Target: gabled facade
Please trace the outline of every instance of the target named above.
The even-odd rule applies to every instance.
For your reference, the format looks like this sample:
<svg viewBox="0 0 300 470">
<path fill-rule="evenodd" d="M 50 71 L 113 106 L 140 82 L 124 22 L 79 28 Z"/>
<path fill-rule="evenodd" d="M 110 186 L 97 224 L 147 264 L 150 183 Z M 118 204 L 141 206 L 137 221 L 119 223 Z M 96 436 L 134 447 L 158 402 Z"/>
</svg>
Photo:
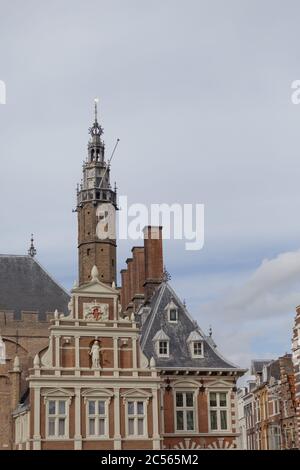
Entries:
<svg viewBox="0 0 300 470">
<path fill-rule="evenodd" d="M 121 271 L 122 287 L 116 288 L 116 251 L 115 222 L 116 194 L 110 187 L 109 164 L 105 162 L 104 145 L 101 139 L 102 129 L 98 123 L 96 110 L 94 123 L 90 130 L 91 137 L 88 147 L 88 156 L 83 168 L 83 182 L 77 193 L 79 269 L 79 284 L 72 289 L 68 316 L 56 314 L 51 323 L 47 350 L 35 357 L 28 379 L 30 393 L 27 399 L 15 409 L 15 447 L 22 449 L 114 449 L 237 448 L 236 381 L 243 371 L 220 355 L 211 336 L 204 333 L 193 319 L 168 282 L 168 277 L 163 268 L 162 227 L 146 227 L 144 246 L 132 248 L 132 257 L 127 259 L 127 268 Z M 17 381 L 20 368 L 16 363 L 15 372 Z"/>
<path fill-rule="evenodd" d="M 255 377 L 256 381 L 250 381 L 243 394 L 238 394 L 241 401 L 239 419 L 245 416 L 247 449 L 254 450 L 271 450 L 292 449 L 297 447 L 296 428 L 295 390 L 293 366 L 291 355 L 287 354 L 273 361 L 252 361 L 251 372 Z M 242 402 L 245 406 L 242 412 Z"/>
</svg>

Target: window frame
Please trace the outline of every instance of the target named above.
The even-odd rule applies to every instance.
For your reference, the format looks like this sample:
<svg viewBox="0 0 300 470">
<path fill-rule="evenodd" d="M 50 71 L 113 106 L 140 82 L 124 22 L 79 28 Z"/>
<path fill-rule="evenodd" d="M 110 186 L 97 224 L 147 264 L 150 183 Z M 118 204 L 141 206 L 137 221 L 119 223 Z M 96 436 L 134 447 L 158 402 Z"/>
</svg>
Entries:
<svg viewBox="0 0 300 470">
<path fill-rule="evenodd" d="M 125 412 L 125 428 L 126 438 L 136 440 L 141 439 L 143 440 L 148 438 L 148 427 L 147 412 L 148 398 L 142 397 L 129 397 L 124 400 Z M 138 420 L 141 419 L 141 415 L 143 418 L 143 434 L 138 434 Z M 129 434 L 129 419 L 134 419 L 134 434 Z M 129 403 L 134 403 L 134 413 L 129 415 L 128 411 L 128 407 Z M 138 413 L 138 403 L 143 403 L 143 415 Z"/>
<path fill-rule="evenodd" d="M 199 340 L 197 341 L 191 341 L 191 353 L 193 358 L 203 358 L 204 356 L 204 345 L 203 341 Z M 195 345 L 197 344 L 201 344 L 201 354 L 196 354 L 195 351 Z"/>
<path fill-rule="evenodd" d="M 169 353 L 170 349 L 169 344 L 169 340 L 157 340 L 156 348 L 157 356 L 160 357 L 169 357 Z M 160 351 L 160 347 L 161 343 L 166 343 L 167 349 L 166 347 L 167 351 L 166 353 L 161 353 Z"/>
<path fill-rule="evenodd" d="M 86 437 L 91 440 L 101 440 L 109 438 L 109 410 L 110 398 L 102 396 L 87 396 L 85 401 L 86 409 Z M 90 419 L 95 419 L 95 430 L 97 427 L 99 431 L 99 420 L 104 418 L 105 433 L 103 435 L 97 434 L 90 434 L 90 429 L 89 425 L 90 423 Z M 105 411 L 104 416 L 98 412 L 93 415 L 89 414 L 89 402 L 95 402 L 95 410 L 99 408 L 99 402 L 104 402 Z"/>
<path fill-rule="evenodd" d="M 209 428 L 209 432 L 214 433 L 226 433 L 231 432 L 231 425 L 232 427 L 230 409 L 231 411 L 231 399 L 229 390 L 217 389 L 210 389 L 208 393 L 208 414 Z M 216 411 L 217 421 L 217 428 L 212 430 L 211 422 L 211 411 Z M 226 422 L 227 426 L 225 430 L 221 428 L 221 411 L 226 411 Z M 226 394 L 226 406 L 220 406 L 220 394 Z M 214 393 L 216 394 L 216 406 L 211 406 L 211 400 L 210 395 Z"/>
<path fill-rule="evenodd" d="M 46 413 L 45 428 L 45 435 L 48 440 L 64 440 L 69 439 L 69 412 L 70 398 L 62 396 L 47 396 L 45 400 Z M 65 422 L 64 427 L 65 432 L 64 435 L 59 435 L 59 419 L 62 419 L 63 416 Z M 49 433 L 49 425 L 50 419 L 54 419 L 54 428 L 55 432 L 53 435 Z M 50 415 L 49 411 L 49 402 L 55 402 L 55 413 Z M 65 402 L 65 413 L 63 414 L 59 413 L 59 402 Z"/>
<path fill-rule="evenodd" d="M 177 434 L 198 434 L 198 394 L 196 388 L 174 388 L 173 400 L 174 404 L 174 432 Z M 187 411 L 193 411 L 193 421 L 194 427 L 191 431 L 187 429 Z M 177 411 L 183 411 L 183 429 L 177 429 Z M 178 408 L 176 398 L 177 400 L 177 393 L 185 394 L 185 398 L 183 401 L 183 406 Z M 192 393 L 193 397 L 193 407 L 186 406 L 186 393 Z"/>
</svg>

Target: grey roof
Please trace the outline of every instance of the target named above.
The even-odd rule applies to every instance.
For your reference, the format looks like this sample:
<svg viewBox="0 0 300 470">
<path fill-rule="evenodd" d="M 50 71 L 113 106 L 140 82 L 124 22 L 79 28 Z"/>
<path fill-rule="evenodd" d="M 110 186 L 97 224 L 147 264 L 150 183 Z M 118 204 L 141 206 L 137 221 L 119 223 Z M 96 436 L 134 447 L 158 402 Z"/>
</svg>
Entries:
<svg viewBox="0 0 300 470">
<path fill-rule="evenodd" d="M 54 312 L 56 308 L 59 312 L 68 313 L 69 294 L 55 281 L 51 277 L 35 259 L 29 256 L 4 255 L 0 255 L 0 310 L 5 310 L 14 311 L 15 319 L 20 319 L 21 315 L 21 311 L 34 312 L 38 312 L 40 320 L 46 320 L 46 312 Z"/>
<path fill-rule="evenodd" d="M 280 363 L 278 359 L 273 361 L 272 361 L 266 366 L 267 368 L 267 378 L 269 382 L 272 376 L 275 380 L 280 380 Z"/>
<path fill-rule="evenodd" d="M 257 374 L 261 374 L 263 370 L 264 365 L 268 365 L 271 361 L 272 363 L 272 359 L 267 359 L 269 360 L 252 360 L 251 363 L 251 374 L 255 375 Z"/>
<path fill-rule="evenodd" d="M 141 346 L 144 353 L 148 359 L 154 357 L 157 368 L 199 368 L 240 370 L 240 368 L 227 360 L 217 351 L 211 338 L 203 333 L 188 312 L 176 294 L 167 282 L 163 282 L 154 294 L 149 305 L 151 309 L 141 328 Z M 190 334 L 196 330 L 203 339 L 204 347 L 204 358 L 195 358 L 191 357 L 187 340 Z M 165 358 L 156 355 L 153 339 L 156 333 L 162 329 L 170 339 L 169 346 L 169 357 Z M 172 301 L 178 306 L 178 323 L 172 323 L 168 321 L 166 307 Z M 138 314 L 143 315 L 143 306 Z"/>
</svg>

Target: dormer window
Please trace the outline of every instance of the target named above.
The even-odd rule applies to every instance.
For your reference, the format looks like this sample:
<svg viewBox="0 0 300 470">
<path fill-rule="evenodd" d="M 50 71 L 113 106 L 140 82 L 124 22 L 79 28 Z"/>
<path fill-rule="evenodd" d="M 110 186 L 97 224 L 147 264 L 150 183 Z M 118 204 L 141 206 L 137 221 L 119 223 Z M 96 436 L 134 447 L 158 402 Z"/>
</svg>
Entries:
<svg viewBox="0 0 300 470">
<path fill-rule="evenodd" d="M 169 357 L 169 338 L 163 330 L 162 329 L 157 332 L 152 341 L 153 341 L 154 345 L 155 352 L 157 357 Z"/>
<path fill-rule="evenodd" d="M 171 302 L 167 305 L 165 309 L 167 313 L 167 318 L 169 323 L 177 323 L 178 321 L 178 308 L 176 304 L 175 304 L 172 299 Z"/>
<path fill-rule="evenodd" d="M 187 340 L 188 345 L 190 350 L 191 357 L 194 358 L 203 358 L 204 356 L 204 348 L 203 339 L 199 332 L 196 330 L 192 332 L 191 332 Z"/>
<path fill-rule="evenodd" d="M 203 342 L 199 341 L 195 341 L 194 343 L 193 341 L 193 356 L 196 357 L 202 357 L 203 355 Z"/>
<path fill-rule="evenodd" d="M 169 321 L 172 322 L 176 322 L 178 321 L 177 314 L 177 309 L 172 308 L 171 310 L 170 308 L 169 315 Z"/>
<path fill-rule="evenodd" d="M 169 350 L 168 352 L 169 346 L 169 342 L 167 341 L 159 341 L 158 350 L 159 354 L 157 355 L 167 357 L 169 356 Z"/>
</svg>

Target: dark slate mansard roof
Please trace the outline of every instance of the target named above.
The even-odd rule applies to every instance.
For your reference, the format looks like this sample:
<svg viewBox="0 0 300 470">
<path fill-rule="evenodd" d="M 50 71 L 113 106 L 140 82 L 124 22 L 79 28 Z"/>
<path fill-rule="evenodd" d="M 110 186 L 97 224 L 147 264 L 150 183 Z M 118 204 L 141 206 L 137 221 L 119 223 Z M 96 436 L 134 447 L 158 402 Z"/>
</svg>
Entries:
<svg viewBox="0 0 300 470">
<path fill-rule="evenodd" d="M 21 319 L 21 311 L 34 312 L 38 312 L 40 320 L 46 320 L 46 312 L 53 312 L 57 309 L 59 312 L 68 313 L 68 304 L 70 297 L 68 293 L 62 287 L 57 284 L 37 261 L 30 256 L 4 255 L 0 255 L 0 310 L 14 311 L 14 319 Z"/>
<path fill-rule="evenodd" d="M 196 323 L 192 318 L 185 307 L 167 282 L 163 282 L 154 294 L 150 301 L 150 305 L 142 306 L 137 315 L 141 324 L 141 348 L 149 361 L 153 356 L 157 368 L 176 369 L 212 369 L 241 370 L 239 367 L 225 359 L 217 350 L 215 345 L 211 337 L 204 334 Z M 204 358 L 192 358 L 187 341 L 190 333 L 197 331 L 202 338 L 204 349 Z M 157 356 L 153 339 L 156 333 L 161 330 L 169 337 L 169 357 L 165 358 Z M 178 323 L 172 323 L 168 322 L 166 307 L 172 300 L 178 309 Z M 147 308 L 150 310 L 147 315 Z"/>
</svg>

